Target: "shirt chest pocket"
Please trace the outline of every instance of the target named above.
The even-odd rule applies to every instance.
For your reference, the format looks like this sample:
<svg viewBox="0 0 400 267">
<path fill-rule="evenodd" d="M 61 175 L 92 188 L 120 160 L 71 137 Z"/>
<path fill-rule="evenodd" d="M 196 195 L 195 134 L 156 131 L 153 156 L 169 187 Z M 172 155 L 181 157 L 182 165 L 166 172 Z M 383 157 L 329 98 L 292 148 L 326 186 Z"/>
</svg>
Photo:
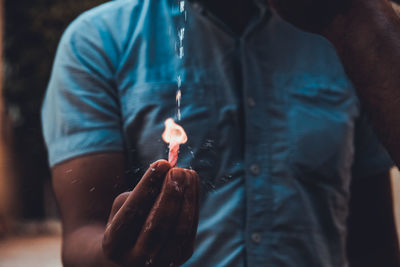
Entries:
<svg viewBox="0 0 400 267">
<path fill-rule="evenodd" d="M 296 173 L 296 177 L 301 177 L 305 179 L 317 179 L 321 182 L 333 182 L 345 172 L 350 170 L 352 164 L 354 151 L 353 145 L 354 133 L 354 122 L 358 114 L 357 98 L 351 88 L 336 87 L 304 86 L 290 91 L 289 120 L 289 138 L 290 142 L 289 151 L 289 159 L 291 170 Z"/>
<path fill-rule="evenodd" d="M 175 83 L 147 83 L 149 84 L 138 85 L 126 91 L 122 105 L 123 121 L 126 144 L 129 150 L 133 162 L 141 168 L 152 162 L 161 158 L 166 158 L 168 146 L 162 141 L 161 136 L 164 129 L 164 122 L 167 118 L 171 117 L 176 120 L 177 108 L 176 98 L 177 86 Z M 177 121 L 185 130 L 188 136 L 188 142 L 182 147 L 180 155 L 180 166 L 189 167 L 196 151 L 193 152 L 194 148 L 201 147 L 205 140 L 215 140 L 216 111 L 215 94 L 216 87 L 212 85 L 202 84 L 183 84 L 181 90 L 182 94 L 180 111 L 181 113 L 181 121 Z"/>
</svg>

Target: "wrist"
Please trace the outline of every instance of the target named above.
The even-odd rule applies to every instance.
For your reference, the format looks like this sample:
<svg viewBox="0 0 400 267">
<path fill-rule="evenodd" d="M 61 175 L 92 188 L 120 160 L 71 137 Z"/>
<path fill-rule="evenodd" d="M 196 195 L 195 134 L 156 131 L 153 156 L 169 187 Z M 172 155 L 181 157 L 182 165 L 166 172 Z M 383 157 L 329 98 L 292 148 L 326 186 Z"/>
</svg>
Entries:
<svg viewBox="0 0 400 267">
<path fill-rule="evenodd" d="M 64 266 L 82 266 L 87 267 L 91 266 L 100 267 L 115 267 L 119 266 L 111 262 L 105 257 L 102 246 L 102 242 L 104 230 L 104 226 L 91 225 L 87 226 L 84 226 L 70 233 L 67 233 L 64 237 L 62 249 L 62 261 Z"/>
</svg>

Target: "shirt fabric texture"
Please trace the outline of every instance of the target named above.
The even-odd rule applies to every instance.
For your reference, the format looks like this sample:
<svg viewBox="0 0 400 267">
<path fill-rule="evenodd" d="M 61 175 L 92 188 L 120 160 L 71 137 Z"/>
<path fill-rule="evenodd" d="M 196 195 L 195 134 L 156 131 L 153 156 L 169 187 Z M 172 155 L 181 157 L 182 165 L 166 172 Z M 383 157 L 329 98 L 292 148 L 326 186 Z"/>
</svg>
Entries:
<svg viewBox="0 0 400 267">
<path fill-rule="evenodd" d="M 347 266 L 345 251 L 346 219 L 348 214 L 349 186 L 352 178 L 373 175 L 386 171 L 394 164 L 376 138 L 362 110 L 354 89 L 346 76 L 332 45 L 324 38 L 297 30 L 264 7 L 242 36 L 236 35 L 205 9 L 198 5 L 186 3 L 187 17 L 184 45 L 185 55 L 182 60 L 178 58 L 175 49 L 178 26 L 182 18 L 175 0 L 119 0 L 106 3 L 83 14 L 68 27 L 60 41 L 42 111 L 43 130 L 51 166 L 78 156 L 98 152 L 120 151 L 125 153 L 129 162 L 129 179 L 134 185 L 151 163 L 167 156 L 168 147 L 161 139 L 165 118 L 174 117 L 176 110 L 177 73 L 182 76 L 182 125 L 189 136 L 188 143 L 181 146 L 178 166 L 195 169 L 200 176 L 202 186 L 200 220 L 194 256 L 183 266 L 211 266 L 330 267 Z"/>
</svg>

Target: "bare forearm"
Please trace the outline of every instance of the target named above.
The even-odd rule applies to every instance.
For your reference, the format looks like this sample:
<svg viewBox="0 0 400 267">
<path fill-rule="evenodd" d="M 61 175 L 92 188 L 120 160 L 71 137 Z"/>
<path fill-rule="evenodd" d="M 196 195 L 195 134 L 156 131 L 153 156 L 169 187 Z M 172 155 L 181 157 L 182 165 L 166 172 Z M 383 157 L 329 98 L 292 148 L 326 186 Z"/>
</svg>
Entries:
<svg viewBox="0 0 400 267">
<path fill-rule="evenodd" d="M 354 84 L 362 103 L 369 114 L 375 129 L 395 162 L 400 166 L 400 42 L 400 20 L 388 1 L 377 1 L 373 4 L 357 4 L 345 14 L 339 15 L 326 30 L 324 34 L 335 46 L 349 77 Z"/>
<path fill-rule="evenodd" d="M 102 247 L 102 242 L 104 231 L 104 227 L 99 225 L 90 225 L 88 226 L 82 227 L 71 233 L 67 234 L 64 238 L 62 254 L 63 263 L 65 267 L 118 267 L 106 259 L 103 252 Z"/>
</svg>

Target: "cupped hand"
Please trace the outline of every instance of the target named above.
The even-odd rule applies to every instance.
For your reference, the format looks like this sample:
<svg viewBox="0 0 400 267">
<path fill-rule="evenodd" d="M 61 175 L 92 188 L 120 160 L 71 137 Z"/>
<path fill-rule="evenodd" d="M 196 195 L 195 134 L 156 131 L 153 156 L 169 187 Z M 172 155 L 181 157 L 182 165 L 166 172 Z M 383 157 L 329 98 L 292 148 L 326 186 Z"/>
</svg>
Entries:
<svg viewBox="0 0 400 267">
<path fill-rule="evenodd" d="M 107 258 L 122 266 L 178 266 L 184 263 L 193 253 L 195 235 L 197 230 L 199 207 L 198 203 L 199 187 L 199 178 L 195 171 L 178 168 L 172 168 L 167 161 L 162 160 L 152 164 L 132 192 L 128 192 L 120 195 L 115 199 L 103 240 L 103 250 Z"/>
</svg>

